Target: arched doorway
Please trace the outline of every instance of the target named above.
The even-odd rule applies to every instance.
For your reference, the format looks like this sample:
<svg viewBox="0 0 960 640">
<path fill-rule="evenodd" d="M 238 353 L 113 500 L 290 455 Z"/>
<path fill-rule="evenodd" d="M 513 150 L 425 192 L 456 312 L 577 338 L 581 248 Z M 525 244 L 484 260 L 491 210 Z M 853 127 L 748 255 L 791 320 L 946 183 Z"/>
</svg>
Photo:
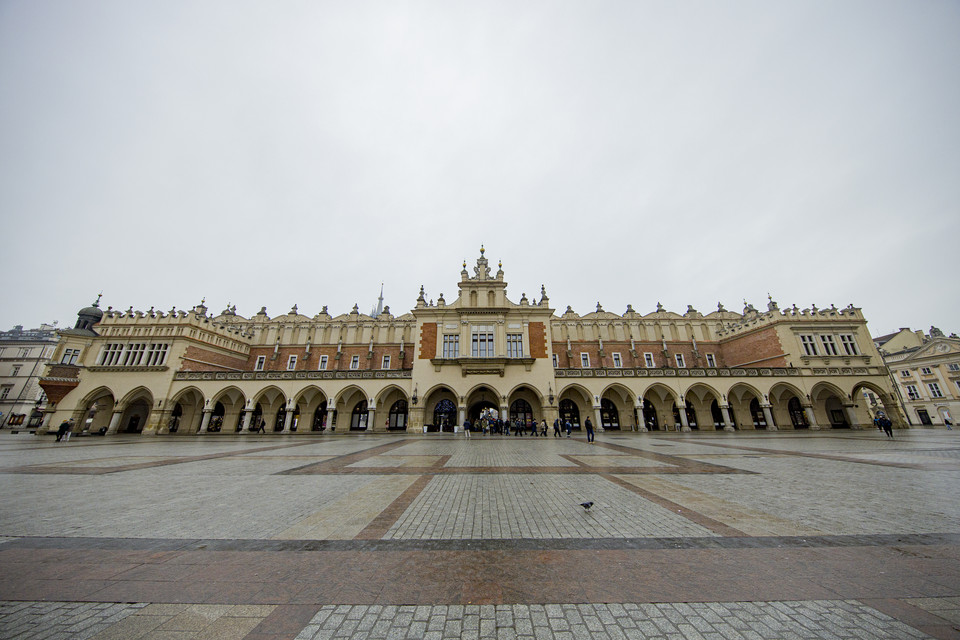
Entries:
<svg viewBox="0 0 960 640">
<path fill-rule="evenodd" d="M 179 429 L 180 424 L 183 414 L 183 407 L 178 401 L 175 405 L 168 422 L 168 431 L 171 433 L 176 433 Z"/>
<path fill-rule="evenodd" d="M 766 429 L 768 425 L 767 424 L 766 418 L 764 413 L 757 398 L 752 398 L 749 404 L 749 409 L 753 423 L 755 429 Z"/>
<path fill-rule="evenodd" d="M 795 429 L 809 428 L 809 422 L 799 399 L 795 396 L 790 398 L 787 404 L 788 413 L 792 424 Z"/>
<path fill-rule="evenodd" d="M 361 400 L 354 405 L 351 416 L 350 430 L 354 431 L 358 430 L 362 431 L 367 429 L 368 412 L 368 405 L 366 400 Z"/>
<path fill-rule="evenodd" d="M 457 420 L 457 409 L 455 404 L 449 399 L 442 399 L 436 405 L 434 411 L 433 422 L 435 431 L 445 431 L 452 432 Z"/>
<path fill-rule="evenodd" d="M 208 432 L 221 432 L 225 413 L 225 408 L 223 404 L 217 401 L 208 424 Z"/>
<path fill-rule="evenodd" d="M 263 426 L 265 429 L 265 424 L 263 416 L 263 409 L 261 403 L 258 402 L 255 406 L 251 420 L 250 429 L 252 432 L 256 432 Z"/>
<path fill-rule="evenodd" d="M 724 427 L 724 421 L 722 412 L 717 401 L 713 400 L 710 406 L 711 415 L 714 425 L 715 430 L 722 430 Z"/>
<path fill-rule="evenodd" d="M 150 412 L 150 407 L 145 399 L 140 398 L 128 405 L 125 411 L 121 424 L 121 430 L 126 433 L 141 433 L 143 430 Z"/>
<path fill-rule="evenodd" d="M 295 406 L 292 413 L 293 413 L 291 420 L 290 431 L 297 431 L 299 420 L 300 414 L 300 410 L 299 406 Z"/>
<path fill-rule="evenodd" d="M 276 432 L 282 431 L 284 428 L 287 412 L 285 405 L 281 405 L 277 410 L 273 429 L 275 433 Z"/>
<path fill-rule="evenodd" d="M 520 425 L 526 427 L 533 421 L 533 412 L 529 403 L 525 400 L 521 399 L 516 399 L 511 405 L 509 411 L 509 419 L 513 425 Z"/>
<path fill-rule="evenodd" d="M 568 422 L 571 424 L 573 429 L 578 430 L 580 429 L 580 411 L 578 405 L 572 400 L 567 398 L 560 401 L 559 408 L 561 426 L 564 426 Z"/>
<path fill-rule="evenodd" d="M 468 412 L 468 418 L 472 424 L 477 422 L 480 418 L 482 414 L 487 415 L 494 416 L 494 419 L 499 418 L 500 414 L 498 408 L 494 403 L 487 400 L 481 400 L 474 403 L 470 408 Z"/>
<path fill-rule="evenodd" d="M 696 412 L 691 402 L 687 401 L 685 403 L 685 414 L 689 428 L 699 430 L 699 425 L 698 427 Z M 675 425 L 678 429 L 682 427 L 682 422 L 679 410 L 676 403 L 673 403 L 672 409 Z"/>
<path fill-rule="evenodd" d="M 659 430 L 660 428 L 656 410 L 649 400 L 644 399 L 642 407 L 642 416 L 647 429 L 650 430 Z"/>
<path fill-rule="evenodd" d="M 620 421 L 619 412 L 615 404 L 607 398 L 601 399 L 600 415 L 602 428 L 606 430 L 620 430 Z"/>
<path fill-rule="evenodd" d="M 834 395 L 827 397 L 824 403 L 825 410 L 829 419 L 831 428 L 849 428 L 849 423 L 845 414 L 841 400 Z"/>
<path fill-rule="evenodd" d="M 407 428 L 408 414 L 408 406 L 407 401 L 401 399 L 392 404 L 389 411 L 387 426 L 388 430 L 404 430 Z"/>
<path fill-rule="evenodd" d="M 322 401 L 314 411 L 311 429 L 314 431 L 322 431 L 326 429 L 327 409 L 327 401 Z"/>
</svg>

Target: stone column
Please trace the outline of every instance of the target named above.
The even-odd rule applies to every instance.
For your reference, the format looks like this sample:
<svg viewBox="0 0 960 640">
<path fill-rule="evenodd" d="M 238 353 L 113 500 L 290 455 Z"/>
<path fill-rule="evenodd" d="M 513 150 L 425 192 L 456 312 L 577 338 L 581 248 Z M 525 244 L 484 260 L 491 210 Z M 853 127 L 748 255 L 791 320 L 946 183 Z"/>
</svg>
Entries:
<svg viewBox="0 0 960 640">
<path fill-rule="evenodd" d="M 425 409 L 420 406 L 415 406 L 411 407 L 408 407 L 408 414 L 407 433 L 411 433 L 423 436 L 424 416 Z"/>
<path fill-rule="evenodd" d="M 773 419 L 771 408 L 769 404 L 765 404 L 761 406 L 765 419 L 767 423 L 767 431 L 773 431 L 778 430 L 778 429 Z"/>
<path fill-rule="evenodd" d="M 845 404 L 843 407 L 848 421 L 851 429 L 857 430 L 861 428 L 860 424 L 858 422 L 855 409 L 853 404 Z"/>
<path fill-rule="evenodd" d="M 172 410 L 166 410 L 159 413 L 159 419 L 158 426 L 156 432 L 158 435 L 169 434 L 169 422 L 172 415 Z"/>
<path fill-rule="evenodd" d="M 282 432 L 287 434 L 291 433 L 291 427 L 293 416 L 293 409 L 288 407 L 285 413 L 284 425 Z"/>
<path fill-rule="evenodd" d="M 810 403 L 806 405 L 803 405 L 803 409 L 806 415 L 810 430 L 819 430 L 822 428 L 817 424 L 813 407 Z"/>
<path fill-rule="evenodd" d="M 367 432 L 376 432 L 377 414 L 376 407 L 371 407 L 373 408 L 368 408 L 367 423 Z"/>
<path fill-rule="evenodd" d="M 333 424 L 334 420 L 335 407 L 330 407 L 328 404 L 326 424 L 326 428 L 332 431 L 334 426 Z"/>
<path fill-rule="evenodd" d="M 106 435 L 112 435 L 117 433 L 119 428 L 119 424 L 122 416 L 122 410 L 115 410 L 112 415 L 109 423 L 108 428 Z"/>
<path fill-rule="evenodd" d="M 680 418 L 681 424 L 681 432 L 690 432 L 691 430 L 686 413 L 686 407 L 678 405 L 678 413 Z"/>
<path fill-rule="evenodd" d="M 250 433 L 250 427 L 253 414 L 253 410 L 249 409 L 243 409 L 243 418 L 241 432 L 246 433 Z"/>
<path fill-rule="evenodd" d="M 648 430 L 644 416 L 642 403 L 635 405 L 634 414 L 636 427 L 638 432 L 644 433 L 648 432 Z"/>
<path fill-rule="evenodd" d="M 210 420 L 212 416 L 213 410 L 212 408 L 204 408 L 199 433 L 207 433 Z"/>
<path fill-rule="evenodd" d="M 605 431 L 602 425 L 601 414 L 601 406 L 593 406 L 594 414 L 594 427 L 596 432 L 601 433 Z"/>
<path fill-rule="evenodd" d="M 735 430 L 730 414 L 730 409 L 729 405 L 723 405 L 720 407 L 724 425 L 723 430 L 725 431 L 734 432 Z"/>
<path fill-rule="evenodd" d="M 464 422 L 466 418 L 466 406 L 462 405 L 458 407 L 459 411 L 459 420 L 458 425 L 462 425 Z"/>
<path fill-rule="evenodd" d="M 506 421 L 509 417 L 509 410 L 508 406 L 504 405 L 501 405 L 500 408 L 501 420 Z"/>
</svg>

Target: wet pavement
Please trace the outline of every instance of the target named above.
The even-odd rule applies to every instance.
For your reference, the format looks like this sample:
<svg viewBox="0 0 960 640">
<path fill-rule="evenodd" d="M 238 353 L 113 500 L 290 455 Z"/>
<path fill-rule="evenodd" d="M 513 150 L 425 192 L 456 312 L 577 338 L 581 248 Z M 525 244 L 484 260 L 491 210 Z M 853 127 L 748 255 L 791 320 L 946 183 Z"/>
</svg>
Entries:
<svg viewBox="0 0 960 640">
<path fill-rule="evenodd" d="M 515 638 L 525 640 L 599 638 L 715 639 L 856 638 L 960 638 L 960 437 L 957 432 L 926 430 L 899 431 L 893 442 L 870 430 L 810 433 L 598 434 L 596 445 L 574 438 L 335 435 L 75 438 L 66 443 L 24 434 L 0 433 L 0 638 L 310 639 L 335 638 Z"/>
</svg>

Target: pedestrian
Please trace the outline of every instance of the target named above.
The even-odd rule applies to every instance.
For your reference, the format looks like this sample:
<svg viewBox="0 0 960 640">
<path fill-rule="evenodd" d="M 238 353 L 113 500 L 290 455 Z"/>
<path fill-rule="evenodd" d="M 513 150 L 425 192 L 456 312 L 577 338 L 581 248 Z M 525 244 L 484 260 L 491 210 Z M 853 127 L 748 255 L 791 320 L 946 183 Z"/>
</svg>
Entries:
<svg viewBox="0 0 960 640">
<path fill-rule="evenodd" d="M 463 428 L 466 440 L 471 438 L 471 424 L 469 420 L 465 418 Z"/>
<path fill-rule="evenodd" d="M 56 439 L 57 443 L 61 441 L 69 428 L 69 421 L 65 419 L 59 426 L 57 432 Z"/>
<path fill-rule="evenodd" d="M 530 435 L 534 437 L 538 437 L 537 424 L 536 419 L 531 419 L 529 425 Z"/>
<path fill-rule="evenodd" d="M 893 437 L 892 427 L 892 423 L 888 417 L 882 417 L 881 420 L 881 425 L 887 436 L 892 439 Z"/>
<path fill-rule="evenodd" d="M 541 430 L 540 435 L 543 437 L 547 437 L 547 431 L 548 427 L 547 423 L 545 419 L 542 419 L 541 424 Z"/>
<path fill-rule="evenodd" d="M 67 428 L 65 432 L 63 441 L 69 441 L 75 424 L 73 419 L 70 419 L 68 422 Z"/>
<path fill-rule="evenodd" d="M 594 443 L 594 430 L 593 425 L 589 417 L 587 417 L 584 424 L 587 434 L 587 443 Z"/>
<path fill-rule="evenodd" d="M 265 421 L 261 416 L 258 421 L 258 427 L 257 425 L 256 433 L 265 433 Z"/>
<path fill-rule="evenodd" d="M 559 419 L 555 419 L 554 423 L 553 424 L 554 433 L 554 437 L 561 437 L 561 430 L 560 423 Z"/>
<path fill-rule="evenodd" d="M 503 425 L 502 430 L 503 435 L 509 436 L 510 434 L 510 428 L 511 424 L 509 419 L 507 419 L 503 421 Z"/>
<path fill-rule="evenodd" d="M 514 424 L 514 437 L 520 436 L 521 437 L 523 436 L 525 427 L 524 420 L 518 419 Z"/>
<path fill-rule="evenodd" d="M 571 437 L 572 428 L 572 424 L 568 418 L 565 422 L 566 437 L 569 438 Z"/>
</svg>

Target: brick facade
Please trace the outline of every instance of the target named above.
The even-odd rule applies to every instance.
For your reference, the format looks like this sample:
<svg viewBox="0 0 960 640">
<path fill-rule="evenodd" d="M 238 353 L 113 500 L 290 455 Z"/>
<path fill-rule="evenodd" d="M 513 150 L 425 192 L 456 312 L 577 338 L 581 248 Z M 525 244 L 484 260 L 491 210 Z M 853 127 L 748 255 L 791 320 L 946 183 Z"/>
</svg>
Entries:
<svg viewBox="0 0 960 640">
<path fill-rule="evenodd" d="M 186 371 L 205 371 L 222 369 L 227 370 L 247 370 L 248 360 L 244 358 L 224 354 L 194 346 L 188 346 L 185 351 L 180 369 Z"/>
<path fill-rule="evenodd" d="M 734 367 L 748 365 L 776 367 L 788 366 L 786 356 L 775 327 L 767 327 L 757 331 L 728 339 L 721 343 L 721 349 L 725 366 Z"/>
<path fill-rule="evenodd" d="M 437 349 L 437 337 L 438 327 L 437 323 L 423 323 L 421 327 L 420 346 L 419 359 L 431 359 L 436 357 Z"/>
<path fill-rule="evenodd" d="M 530 340 L 530 353 L 533 358 L 547 358 L 546 339 L 546 328 L 544 323 L 540 322 L 532 322 L 528 324 Z"/>
</svg>

